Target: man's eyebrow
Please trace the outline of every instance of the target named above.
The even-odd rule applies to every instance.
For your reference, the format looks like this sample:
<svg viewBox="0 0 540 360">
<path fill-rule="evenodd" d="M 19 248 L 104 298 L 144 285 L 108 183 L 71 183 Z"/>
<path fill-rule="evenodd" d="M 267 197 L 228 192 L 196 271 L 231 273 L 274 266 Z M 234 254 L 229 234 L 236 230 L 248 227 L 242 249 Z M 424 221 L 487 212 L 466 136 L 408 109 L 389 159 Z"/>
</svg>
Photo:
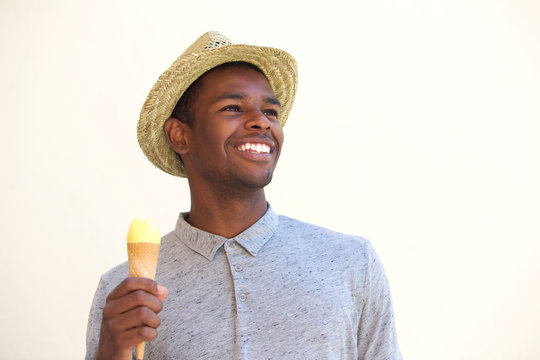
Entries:
<svg viewBox="0 0 540 360">
<path fill-rule="evenodd" d="M 225 93 L 216 98 L 212 103 L 213 104 L 219 101 L 226 99 L 239 99 L 241 100 L 246 98 L 246 96 L 241 94 L 235 93 Z"/>
<path fill-rule="evenodd" d="M 279 105 L 277 106 L 281 107 L 281 103 L 280 102 L 277 98 L 273 97 L 267 97 L 263 99 L 265 100 L 264 101 L 272 104 Z"/>
<path fill-rule="evenodd" d="M 214 100 L 211 105 L 225 99 L 233 99 L 242 100 L 247 98 L 248 96 L 242 94 L 234 93 L 226 93 L 221 95 Z M 263 100 L 268 103 L 274 104 L 280 106 L 281 108 L 281 104 L 280 102 L 277 98 L 273 97 L 265 97 Z"/>
</svg>

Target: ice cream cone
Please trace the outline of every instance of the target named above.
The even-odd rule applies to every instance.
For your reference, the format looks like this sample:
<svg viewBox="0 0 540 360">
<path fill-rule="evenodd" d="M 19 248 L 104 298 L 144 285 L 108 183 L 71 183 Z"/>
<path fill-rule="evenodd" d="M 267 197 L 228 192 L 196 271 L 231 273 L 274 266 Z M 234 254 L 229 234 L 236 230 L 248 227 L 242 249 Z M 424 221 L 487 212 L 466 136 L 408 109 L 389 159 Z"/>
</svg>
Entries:
<svg viewBox="0 0 540 360">
<path fill-rule="evenodd" d="M 155 274 L 157 266 L 160 244 L 141 242 L 127 244 L 128 252 L 128 261 L 130 276 L 133 277 L 143 277 L 153 279 L 155 279 Z"/>
<path fill-rule="evenodd" d="M 156 225 L 152 220 L 145 220 L 135 219 L 131 224 L 128 232 L 127 239 L 128 260 L 129 272 L 131 277 L 142 277 L 149 278 L 154 280 L 157 266 L 160 244 L 160 235 Z M 136 355 L 138 360 L 142 360 L 144 355 L 145 341 L 136 345 Z"/>
</svg>

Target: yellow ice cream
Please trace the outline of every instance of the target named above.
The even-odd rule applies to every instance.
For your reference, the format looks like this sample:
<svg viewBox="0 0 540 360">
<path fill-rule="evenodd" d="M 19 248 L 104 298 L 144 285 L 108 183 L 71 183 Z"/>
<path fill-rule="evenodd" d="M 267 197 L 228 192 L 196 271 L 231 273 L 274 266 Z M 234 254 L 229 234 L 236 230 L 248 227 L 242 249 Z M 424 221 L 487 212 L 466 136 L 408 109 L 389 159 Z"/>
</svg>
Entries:
<svg viewBox="0 0 540 360">
<path fill-rule="evenodd" d="M 149 243 L 160 244 L 161 237 L 157 226 L 153 220 L 149 219 L 141 219 L 135 218 L 130 225 L 127 236 L 127 243 L 139 243 L 144 242 Z"/>
</svg>

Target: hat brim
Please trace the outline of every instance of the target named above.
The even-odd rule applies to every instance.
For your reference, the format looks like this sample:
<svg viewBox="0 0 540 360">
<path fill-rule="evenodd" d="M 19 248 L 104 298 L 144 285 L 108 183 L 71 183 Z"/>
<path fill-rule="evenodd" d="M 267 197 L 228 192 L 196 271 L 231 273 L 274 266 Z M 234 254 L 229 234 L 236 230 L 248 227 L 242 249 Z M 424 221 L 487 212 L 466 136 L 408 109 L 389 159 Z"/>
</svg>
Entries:
<svg viewBox="0 0 540 360">
<path fill-rule="evenodd" d="M 222 47 L 181 55 L 160 77 L 151 90 L 142 108 L 137 128 L 137 134 L 139 145 L 149 160 L 160 169 L 172 175 L 183 177 L 187 176 L 184 168 L 177 155 L 169 145 L 163 128 L 165 121 L 170 117 L 175 106 L 188 87 L 203 74 L 215 67 L 228 62 L 246 62 L 254 65 L 260 69 L 268 80 L 276 97 L 281 102 L 280 125 L 285 125 L 293 104 L 297 86 L 297 69 L 296 62 L 293 57 L 283 50 L 272 48 L 247 45 L 228 45 Z"/>
</svg>

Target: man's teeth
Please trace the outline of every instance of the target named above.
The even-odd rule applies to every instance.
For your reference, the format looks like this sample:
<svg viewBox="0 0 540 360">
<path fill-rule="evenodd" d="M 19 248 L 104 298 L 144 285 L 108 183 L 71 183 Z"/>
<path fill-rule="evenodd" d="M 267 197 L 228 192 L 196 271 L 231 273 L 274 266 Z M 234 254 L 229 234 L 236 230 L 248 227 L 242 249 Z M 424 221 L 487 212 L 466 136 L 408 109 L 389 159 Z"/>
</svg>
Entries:
<svg viewBox="0 0 540 360">
<path fill-rule="evenodd" d="M 270 153 L 270 146 L 265 144 L 255 143 L 246 143 L 236 148 L 241 151 L 246 151 L 258 153 Z"/>
</svg>

